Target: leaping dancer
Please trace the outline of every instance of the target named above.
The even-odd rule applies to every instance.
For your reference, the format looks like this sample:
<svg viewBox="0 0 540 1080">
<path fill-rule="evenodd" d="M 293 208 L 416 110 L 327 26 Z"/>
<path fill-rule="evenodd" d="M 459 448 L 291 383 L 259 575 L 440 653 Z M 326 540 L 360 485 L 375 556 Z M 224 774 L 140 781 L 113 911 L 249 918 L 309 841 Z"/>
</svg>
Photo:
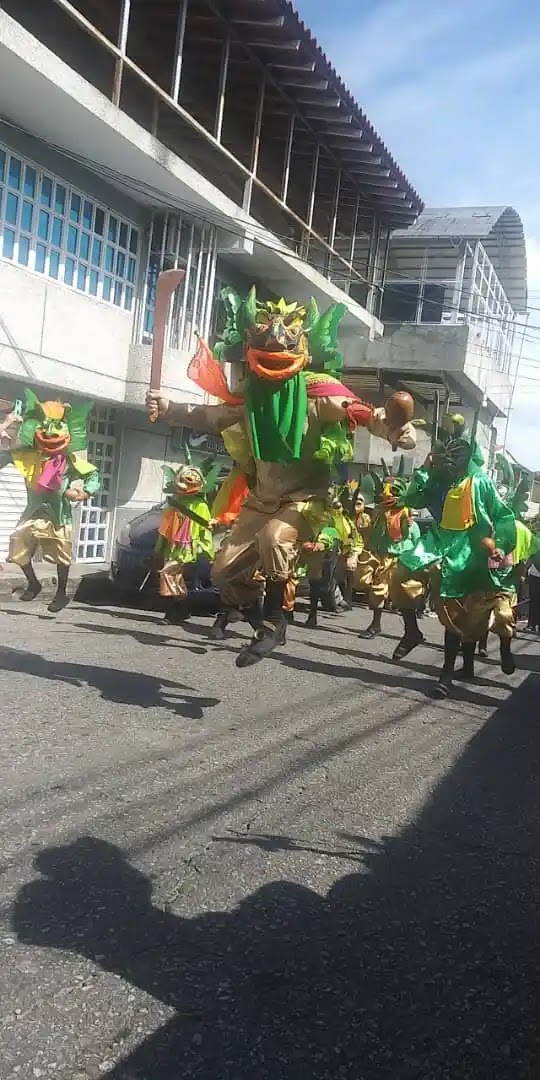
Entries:
<svg viewBox="0 0 540 1080">
<path fill-rule="evenodd" d="M 358 425 L 389 441 L 394 448 L 413 449 L 417 440 L 412 420 L 413 402 L 408 394 L 394 394 L 383 408 L 376 408 L 362 401 L 340 381 L 342 358 L 338 348 L 337 330 L 347 308 L 335 304 L 321 315 L 313 299 L 307 306 L 296 302 L 258 303 L 255 288 L 243 300 L 230 290 L 223 290 L 229 321 L 213 355 L 203 341 L 189 368 L 190 378 L 220 403 L 207 405 L 175 404 L 160 392 L 158 356 L 153 366 L 153 383 L 146 399 L 151 420 L 160 417 L 172 426 L 182 425 L 222 435 L 229 453 L 250 477 L 250 492 L 229 537 L 216 558 L 212 574 L 222 596 L 221 627 L 226 627 L 231 611 L 240 609 L 255 631 L 249 644 L 242 648 L 235 662 L 239 668 L 254 665 L 285 641 L 286 621 L 283 610 L 285 588 L 296 562 L 300 544 L 310 538 L 307 509 L 326 504 L 332 465 L 351 456 L 350 434 Z M 240 349 L 245 363 L 245 377 L 237 393 L 231 394 L 218 359 L 238 358 Z M 266 581 L 260 582 L 259 567 Z"/>
</svg>

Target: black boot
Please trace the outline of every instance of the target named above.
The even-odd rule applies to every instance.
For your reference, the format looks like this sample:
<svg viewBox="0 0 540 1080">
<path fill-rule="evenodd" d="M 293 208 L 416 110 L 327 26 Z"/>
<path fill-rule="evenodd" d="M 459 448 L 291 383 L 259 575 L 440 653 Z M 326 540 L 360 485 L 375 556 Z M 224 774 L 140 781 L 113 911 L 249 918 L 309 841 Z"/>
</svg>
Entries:
<svg viewBox="0 0 540 1080">
<path fill-rule="evenodd" d="M 461 643 L 460 637 L 447 630 L 445 632 L 444 657 L 444 664 L 439 681 L 434 691 L 434 696 L 438 698 L 445 699 L 449 696 L 452 686 L 456 659 L 458 655 Z"/>
<path fill-rule="evenodd" d="M 317 616 L 317 612 L 320 598 L 321 588 L 321 581 L 310 581 L 310 604 L 308 617 L 305 624 L 306 628 L 315 629 L 318 627 Z"/>
<path fill-rule="evenodd" d="M 474 680 L 474 662 L 476 646 L 474 642 L 463 642 L 462 646 L 463 666 L 458 674 L 459 678 L 465 680 L 465 681 Z"/>
<path fill-rule="evenodd" d="M 226 630 L 230 620 L 231 614 L 230 610 L 225 610 L 220 611 L 216 618 L 214 623 L 209 632 L 210 637 L 215 640 L 223 640 L 226 636 Z"/>
<path fill-rule="evenodd" d="M 165 617 L 165 621 L 171 625 L 181 625 L 188 621 L 190 616 L 190 610 L 188 598 L 186 597 L 180 599 L 176 598 L 168 600 L 166 604 Z"/>
<path fill-rule="evenodd" d="M 397 646 L 393 654 L 393 660 L 400 660 L 407 656 L 413 649 L 424 642 L 424 637 L 418 626 L 417 615 L 414 610 L 405 610 L 401 612 L 404 625 L 404 634 Z"/>
<path fill-rule="evenodd" d="M 353 580 L 354 576 L 352 572 L 348 571 L 347 572 L 342 588 L 342 592 L 344 603 L 344 610 L 351 611 L 353 610 Z"/>
<path fill-rule="evenodd" d="M 21 567 L 28 584 L 20 597 L 21 600 L 26 602 L 34 600 L 38 596 L 41 591 L 42 587 L 36 575 L 31 562 Z"/>
<path fill-rule="evenodd" d="M 501 638 L 500 643 L 500 651 L 501 669 L 505 675 L 510 675 L 514 674 L 516 667 L 511 648 L 511 639 Z"/>
<path fill-rule="evenodd" d="M 57 567 L 58 582 L 57 587 L 57 591 L 53 599 L 48 605 L 47 610 L 53 614 L 57 614 L 68 605 L 69 601 L 67 594 L 67 585 L 70 567 L 60 564 Z"/>
<path fill-rule="evenodd" d="M 488 656 L 487 646 L 488 638 L 487 632 L 478 642 L 478 656 L 483 659 L 486 659 Z"/>
<path fill-rule="evenodd" d="M 382 612 L 380 609 L 372 610 L 372 621 L 370 625 L 358 635 L 362 639 L 369 640 L 373 639 L 381 634 L 381 622 Z"/>
<path fill-rule="evenodd" d="M 264 610 L 258 605 L 244 611 L 244 615 L 254 628 L 254 636 L 249 644 L 242 648 L 236 660 L 236 667 L 243 668 L 254 665 L 270 654 L 276 647 L 286 644 L 286 622 L 283 610 L 284 593 L 286 582 L 267 580 Z"/>
</svg>

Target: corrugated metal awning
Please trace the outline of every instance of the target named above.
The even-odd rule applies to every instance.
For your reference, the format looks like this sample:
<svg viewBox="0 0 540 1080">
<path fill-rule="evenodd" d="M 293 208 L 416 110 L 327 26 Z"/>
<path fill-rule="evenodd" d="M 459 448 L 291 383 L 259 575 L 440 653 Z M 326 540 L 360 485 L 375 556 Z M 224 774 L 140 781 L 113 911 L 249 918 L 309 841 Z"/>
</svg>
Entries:
<svg viewBox="0 0 540 1080">
<path fill-rule="evenodd" d="M 436 246 L 442 247 L 441 243 L 463 240 L 481 241 L 493 265 L 510 304 L 516 313 L 524 313 L 527 308 L 527 267 L 525 237 L 523 223 L 517 211 L 509 206 L 479 207 L 426 208 L 415 223 L 406 229 L 397 229 L 392 236 L 392 247 L 405 249 Z"/>
</svg>

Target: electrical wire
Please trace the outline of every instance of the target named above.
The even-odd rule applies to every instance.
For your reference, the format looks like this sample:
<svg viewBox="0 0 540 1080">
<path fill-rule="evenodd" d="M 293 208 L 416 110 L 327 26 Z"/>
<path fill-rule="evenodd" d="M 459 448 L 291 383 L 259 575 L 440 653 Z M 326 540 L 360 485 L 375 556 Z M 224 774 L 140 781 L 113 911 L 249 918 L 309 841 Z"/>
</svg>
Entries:
<svg viewBox="0 0 540 1080">
<path fill-rule="evenodd" d="M 156 203 L 168 211 L 183 211 L 202 224 L 212 224 L 234 235 L 254 241 L 271 251 L 295 259 L 304 265 L 307 261 L 289 245 L 291 238 L 285 234 L 269 233 L 265 227 L 252 220 L 236 223 L 224 214 L 206 208 L 202 211 L 200 206 L 185 199 L 176 199 L 173 205 L 160 189 L 143 181 L 138 180 L 90 158 L 53 143 L 46 143 L 49 147 L 70 160 L 87 167 L 115 185 L 151 199 L 155 208 Z M 528 323 L 507 319 L 503 316 L 464 312 L 459 305 L 446 305 L 444 310 L 467 316 L 484 323 L 491 322 L 508 325 L 509 330 L 518 329 L 532 329 Z M 387 279 L 384 285 L 363 275 L 359 270 L 354 269 L 354 277 L 371 289 L 375 288 L 382 292 L 394 283 Z M 13 129 L 24 135 L 42 141 L 39 136 L 10 121 L 2 119 L 0 123 Z M 327 258 L 339 258 L 337 251 L 333 257 L 330 252 L 320 264 L 314 259 L 308 264 L 320 272 L 327 273 Z M 440 302 L 424 296 L 422 303 L 434 305 L 440 311 Z M 355 282 L 353 276 L 349 273 L 342 276 L 347 285 Z M 413 285 L 410 277 L 396 272 L 396 276 Z M 409 295 L 407 290 L 392 289 L 393 294 Z M 466 290 L 461 294 L 466 298 L 476 295 L 472 290 Z M 527 310 L 540 312 L 540 307 L 529 306 Z M 277 245 L 269 242 L 269 235 L 278 241 Z M 339 276 L 333 282 L 339 288 Z M 315 246 L 318 241 L 314 239 Z"/>
<path fill-rule="evenodd" d="M 263 226 L 254 221 L 234 222 L 221 213 L 205 209 L 187 200 L 176 200 L 173 207 L 170 199 L 154 186 L 121 173 L 94 160 L 49 142 L 48 146 L 70 160 L 91 168 L 99 175 L 115 185 L 147 197 L 151 197 L 153 207 L 157 203 L 162 206 L 163 210 L 188 213 L 191 217 L 202 224 L 212 224 L 242 238 L 252 239 L 262 246 L 278 254 L 297 259 L 303 266 L 307 261 L 285 243 L 276 245 L 269 242 L 269 233 Z M 41 141 L 38 136 L 9 121 L 2 119 L 1 124 L 12 128 L 25 136 L 29 136 Z M 500 317 L 481 314 L 472 317 L 479 322 L 501 322 Z M 523 340 L 536 344 L 540 342 L 540 326 L 538 337 L 523 334 Z M 540 358 L 525 357 L 522 363 L 530 363 L 535 367 L 540 365 Z M 533 383 L 540 383 L 540 379 L 520 375 L 517 382 L 526 381 Z M 381 287 L 357 272 L 359 278 L 365 285 Z M 511 328 L 531 329 L 526 323 L 512 322 Z M 491 379 L 490 389 L 507 387 L 507 382 L 494 383 Z M 408 348 L 400 343 L 393 342 L 393 348 Z M 452 310 L 464 314 L 457 306 L 446 310 Z M 351 275 L 343 275 L 348 282 L 352 281 Z M 270 234 L 274 236 L 279 241 L 279 235 Z M 431 301 L 439 307 L 438 301 Z"/>
</svg>

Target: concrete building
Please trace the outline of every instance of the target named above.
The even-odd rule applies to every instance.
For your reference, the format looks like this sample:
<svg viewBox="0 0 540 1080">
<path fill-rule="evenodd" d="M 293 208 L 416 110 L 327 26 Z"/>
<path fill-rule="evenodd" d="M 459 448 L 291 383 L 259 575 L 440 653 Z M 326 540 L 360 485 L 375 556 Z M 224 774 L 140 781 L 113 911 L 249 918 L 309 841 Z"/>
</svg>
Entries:
<svg viewBox="0 0 540 1080">
<path fill-rule="evenodd" d="M 345 331 L 351 343 L 381 336 L 381 289 L 391 230 L 408 228 L 422 208 L 420 199 L 287 0 L 235 0 L 234 7 L 222 0 L 6 0 L 0 18 L 0 397 L 16 397 L 29 384 L 52 396 L 88 395 L 95 400 L 90 453 L 102 470 L 103 493 L 82 511 L 75 556 L 84 561 L 103 560 L 121 524 L 160 499 L 163 462 L 179 460 L 182 436 L 147 423 L 142 402 L 148 386 L 156 278 L 161 269 L 184 265 L 187 282 L 169 317 L 163 386 L 175 399 L 198 400 L 185 372 L 197 331 L 211 339 L 220 318 L 219 287 L 226 282 L 244 289 L 255 281 L 264 293 L 316 298 L 321 306 L 346 298 Z M 5 557 L 8 534 L 25 502 L 20 478 L 8 468 L 0 474 L 0 558 Z"/>
<path fill-rule="evenodd" d="M 509 206 L 464 208 L 426 209 L 408 230 L 395 230 L 390 239 L 380 313 L 385 326 L 383 338 L 376 340 L 365 339 L 347 351 L 348 382 L 372 392 L 379 382 L 382 396 L 388 387 L 403 386 L 411 391 L 419 405 L 430 416 L 436 403 L 460 411 L 470 422 L 476 408 L 480 407 L 479 439 L 488 457 L 492 455 L 497 437 L 495 422 L 506 415 L 510 407 L 519 353 L 526 325 L 527 297 L 526 253 L 523 225 L 518 213 Z M 377 461 L 375 449 L 367 448 L 364 452 Z M 418 457 L 426 447 L 424 440 L 419 440 Z M 354 296 L 357 286 L 353 284 L 350 289 Z"/>
</svg>

